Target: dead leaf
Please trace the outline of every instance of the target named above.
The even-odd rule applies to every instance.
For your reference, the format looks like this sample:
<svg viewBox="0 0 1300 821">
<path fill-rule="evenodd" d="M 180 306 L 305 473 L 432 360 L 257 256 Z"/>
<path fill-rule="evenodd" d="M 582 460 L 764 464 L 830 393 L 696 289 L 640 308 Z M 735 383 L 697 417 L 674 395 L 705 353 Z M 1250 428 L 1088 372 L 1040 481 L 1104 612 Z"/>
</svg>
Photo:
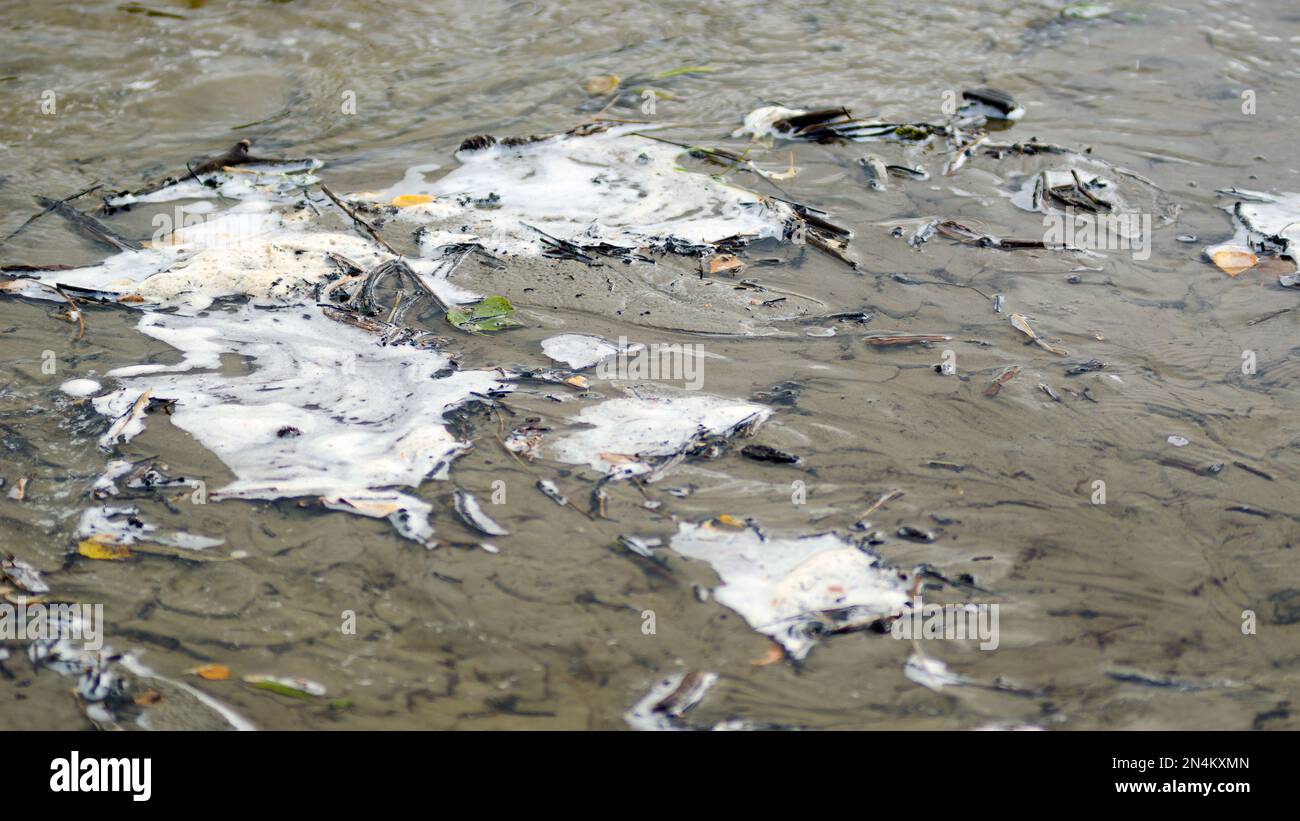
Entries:
<svg viewBox="0 0 1300 821">
<path fill-rule="evenodd" d="M 1205 253 L 1217 266 L 1231 277 L 1235 277 L 1241 273 L 1255 266 L 1258 262 L 1258 257 L 1246 247 L 1230 244 L 1222 244 L 1208 248 Z"/>
<path fill-rule="evenodd" d="M 110 541 L 102 541 L 100 535 L 79 542 L 78 553 L 84 557 L 94 560 L 121 560 L 129 557 L 132 553 L 127 546 L 114 543 Z"/>
<path fill-rule="evenodd" d="M 228 680 L 231 675 L 230 669 L 225 665 L 217 663 L 211 663 L 194 668 L 192 672 L 205 680 L 214 681 L 221 681 Z"/>
<path fill-rule="evenodd" d="M 725 254 L 720 254 L 712 257 L 709 262 L 708 268 L 709 274 L 716 274 L 722 272 L 741 272 L 745 267 L 744 262 L 735 255 Z"/>
<path fill-rule="evenodd" d="M 586 377 L 579 375 L 575 375 L 563 380 L 565 383 L 578 388 L 585 389 L 589 388 L 589 382 Z"/>
<path fill-rule="evenodd" d="M 766 666 L 782 661 L 784 657 L 784 652 L 780 646 L 776 644 L 771 644 L 766 652 L 761 658 L 751 661 L 752 665 L 757 667 Z"/>
<path fill-rule="evenodd" d="M 391 201 L 391 205 L 399 208 L 430 203 L 433 201 L 433 196 L 422 194 L 404 194 L 396 197 Z"/>
<path fill-rule="evenodd" d="M 150 689 L 137 695 L 134 700 L 137 705 L 144 707 L 150 707 L 155 706 L 163 701 L 164 697 L 158 691 Z"/>
<path fill-rule="evenodd" d="M 614 74 L 608 74 L 606 75 L 598 75 L 587 79 L 584 84 L 584 89 L 589 96 L 594 97 L 606 96 L 615 92 L 619 87 L 621 80 L 619 76 Z"/>
<path fill-rule="evenodd" d="M 624 454 L 609 452 L 598 453 L 598 458 L 607 463 L 612 464 L 624 464 L 638 461 L 635 457 Z"/>
</svg>

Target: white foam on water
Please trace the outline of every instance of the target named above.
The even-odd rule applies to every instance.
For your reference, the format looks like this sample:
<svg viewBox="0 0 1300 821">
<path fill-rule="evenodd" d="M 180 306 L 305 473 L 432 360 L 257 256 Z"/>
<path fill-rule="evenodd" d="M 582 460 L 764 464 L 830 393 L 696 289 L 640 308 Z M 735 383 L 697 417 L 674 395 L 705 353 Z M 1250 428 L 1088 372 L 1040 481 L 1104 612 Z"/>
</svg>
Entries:
<svg viewBox="0 0 1300 821">
<path fill-rule="evenodd" d="M 222 197 L 232 199 L 263 199 L 273 201 L 301 195 L 302 189 L 319 181 L 310 172 L 319 169 L 323 163 L 315 160 L 308 160 L 301 163 L 283 164 L 269 164 L 249 163 L 230 169 L 202 175 L 202 179 L 184 179 L 145 194 L 126 194 L 107 197 L 105 203 L 114 208 L 143 204 L 152 204 L 192 199 L 201 200 Z"/>
<path fill-rule="evenodd" d="M 79 269 L 42 272 L 41 281 L 109 292 L 148 305 L 183 308 L 192 313 L 208 308 L 219 297 L 244 296 L 264 305 L 306 300 L 314 293 L 316 286 L 339 271 L 326 255 L 333 251 L 367 268 L 391 257 L 368 240 L 351 233 L 313 230 L 302 212 L 285 214 L 237 207 L 202 222 L 184 227 L 169 235 L 165 243 L 108 257 L 100 264 Z"/>
<path fill-rule="evenodd" d="M 600 337 L 586 334 L 570 333 L 550 337 L 542 341 L 541 346 L 546 356 L 555 361 L 560 362 L 575 370 L 583 370 L 622 352 L 630 353 L 643 349 L 644 345 L 634 344 L 621 347 Z"/>
<path fill-rule="evenodd" d="M 1242 199 L 1228 209 L 1246 230 L 1265 237 L 1275 237 L 1285 243 L 1287 255 L 1294 256 L 1300 245 L 1300 194 L 1294 193 L 1269 194 L 1264 192 L 1236 189 L 1232 192 L 1241 195 Z"/>
<path fill-rule="evenodd" d="M 83 378 L 77 378 L 65 381 L 60 386 L 60 391 L 70 396 L 77 397 L 84 397 L 95 393 L 101 389 L 101 384 L 93 379 Z"/>
<path fill-rule="evenodd" d="M 139 331 L 179 349 L 183 361 L 173 366 L 126 367 L 109 373 L 122 381 L 128 394 L 151 388 L 155 397 L 177 400 L 169 420 L 217 455 L 236 477 L 234 482 L 210 494 L 210 498 L 269 499 L 319 495 L 329 507 L 374 517 L 388 517 L 406 536 L 426 543 L 433 535 L 427 519 L 431 506 L 414 497 L 390 489 L 395 486 L 416 487 L 427 478 L 446 478 L 449 463 L 470 446 L 448 433 L 442 413 L 489 391 L 506 389 L 496 371 L 461 371 L 439 376 L 452 364 L 448 354 L 409 346 L 384 346 L 364 331 L 333 321 L 309 306 L 270 310 L 247 306 L 232 312 L 213 312 L 200 317 L 150 313 L 141 318 Z M 250 359 L 251 374 L 230 374 L 215 370 L 223 354 Z"/>
<path fill-rule="evenodd" d="M 544 451 L 551 457 L 570 464 L 586 464 L 603 472 L 628 469 L 628 456 L 637 460 L 674 455 L 702 433 L 714 436 L 727 435 L 745 423 L 759 424 L 771 416 L 771 410 L 763 405 L 690 392 L 643 393 L 610 400 L 584 408 L 573 421 L 590 427 L 575 432 L 548 444 Z"/>
<path fill-rule="evenodd" d="M 484 149 L 458 151 L 460 166 L 431 184 L 409 173 L 401 183 L 378 193 L 357 196 L 387 204 L 400 195 L 423 194 L 434 197 L 432 202 L 399 208 L 393 220 L 428 226 L 421 246 L 431 251 L 453 242 L 477 241 L 496 255 L 540 256 L 546 248 L 538 231 L 582 245 L 605 243 L 622 247 L 659 246 L 670 240 L 692 244 L 709 244 L 737 235 L 782 238 L 793 215 L 790 206 L 679 166 L 684 150 L 634 134 L 632 126 L 584 136 L 560 135 L 512 147 L 499 143 Z"/>
<path fill-rule="evenodd" d="M 908 659 L 904 667 L 904 674 L 906 678 L 920 685 L 937 692 L 949 686 L 962 686 L 972 683 L 968 678 L 952 672 L 943 661 L 914 652 Z"/>
<path fill-rule="evenodd" d="M 736 529 L 724 525 L 681 523 L 669 546 L 679 554 L 709 563 L 723 583 L 712 592 L 718 602 L 740 614 L 753 629 L 776 640 L 793 659 L 803 659 L 817 642 L 816 628 L 825 621 L 818 614 L 852 608 L 852 623 L 864 624 L 901 613 L 908 598 L 908 586 L 895 570 L 882 566 L 881 560 L 831 533 L 799 538 L 764 537 L 752 528 Z"/>
</svg>

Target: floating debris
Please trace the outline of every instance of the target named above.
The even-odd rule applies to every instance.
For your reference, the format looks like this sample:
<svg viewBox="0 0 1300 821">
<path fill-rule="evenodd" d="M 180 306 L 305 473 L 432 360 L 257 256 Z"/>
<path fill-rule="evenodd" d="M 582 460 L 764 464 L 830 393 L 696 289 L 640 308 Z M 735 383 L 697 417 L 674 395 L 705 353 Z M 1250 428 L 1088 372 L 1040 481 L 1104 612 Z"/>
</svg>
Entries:
<svg viewBox="0 0 1300 821">
<path fill-rule="evenodd" d="M 963 91 L 962 96 L 968 103 L 959 110 L 958 114 L 965 118 L 990 119 L 1013 121 L 1021 119 L 1026 111 L 1019 105 L 1010 94 L 992 88 L 977 88 Z"/>
<path fill-rule="evenodd" d="M 354 195 L 356 203 L 386 203 L 399 194 L 429 194 L 432 202 L 394 210 L 393 221 L 419 225 L 422 253 L 428 255 L 440 248 L 472 242 L 498 256 L 517 255 L 535 257 L 558 254 L 595 265 L 603 255 L 632 260 L 634 249 L 648 247 L 663 251 L 710 255 L 731 242 L 745 243 L 764 238 L 788 240 L 793 226 L 806 220 L 793 205 L 759 195 L 700 174 L 680 170 L 681 146 L 637 131 L 648 127 L 629 125 L 505 142 L 488 137 L 467 141 L 456 154 L 461 165 L 432 184 L 407 180 L 385 191 Z M 493 196 L 491 209 L 478 204 Z"/>
<path fill-rule="evenodd" d="M 536 487 L 545 495 L 557 504 L 561 506 L 569 506 L 569 502 L 565 496 L 561 493 L 557 485 L 552 481 L 543 479 L 536 482 Z"/>
<path fill-rule="evenodd" d="M 634 705 L 625 713 L 625 720 L 633 729 L 647 731 L 666 731 L 686 729 L 680 721 L 681 717 L 698 704 L 717 681 L 718 677 L 715 673 L 697 672 L 675 673 L 659 681 Z"/>
<path fill-rule="evenodd" d="M 642 389 L 627 397 L 609 400 L 583 409 L 574 421 L 591 427 L 551 442 L 546 450 L 554 459 L 571 464 L 587 464 L 603 473 L 613 473 L 623 478 L 649 473 L 662 463 L 694 454 L 702 455 L 734 436 L 751 431 L 770 416 L 771 410 L 761 405 L 692 392 L 672 392 L 658 388 L 655 393 Z"/>
<path fill-rule="evenodd" d="M 506 536 L 510 533 L 486 515 L 478 501 L 472 494 L 459 489 L 453 492 L 454 502 L 454 508 L 457 514 L 465 524 L 486 535 L 493 536 Z"/>
<path fill-rule="evenodd" d="M 934 532 L 906 525 L 900 527 L 897 531 L 897 536 L 914 542 L 929 543 L 936 541 L 937 537 Z"/>
<path fill-rule="evenodd" d="M 250 155 L 252 144 L 247 140 L 241 140 L 224 153 L 199 162 L 188 169 L 184 176 L 167 178 L 158 183 L 131 193 L 125 192 L 105 197 L 104 203 L 107 213 L 139 204 L 165 202 L 183 199 L 199 199 L 220 197 L 237 198 L 264 196 L 277 198 L 300 193 L 303 188 L 318 181 L 309 174 L 323 164 L 314 158 L 294 159 L 263 158 Z"/>
<path fill-rule="evenodd" d="M 886 333 L 864 337 L 863 341 L 868 345 L 874 347 L 900 347 L 916 345 L 927 345 L 938 342 L 950 341 L 952 337 L 947 335 L 931 334 L 896 334 Z"/>
<path fill-rule="evenodd" d="M 970 679 L 950 671 L 944 662 L 918 653 L 913 653 L 908 659 L 904 668 L 904 675 L 913 682 L 938 692 L 949 686 L 965 686 L 973 683 Z"/>
<path fill-rule="evenodd" d="M 1255 266 L 1259 260 L 1258 256 L 1249 249 L 1242 246 L 1229 243 L 1212 246 L 1206 249 L 1205 253 L 1217 266 L 1231 277 L 1235 277 L 1245 271 Z"/>
<path fill-rule="evenodd" d="M 742 615 L 753 629 L 778 641 L 793 659 L 802 660 L 824 634 L 863 628 L 898 614 L 907 600 L 909 586 L 900 573 L 882 566 L 880 559 L 832 534 L 796 538 L 764 537 L 750 527 L 719 527 L 707 522 L 700 524 L 682 523 L 670 544 L 674 552 L 708 562 L 723 581 L 714 591 L 714 599 Z"/>
<path fill-rule="evenodd" d="M 1029 324 L 1028 318 L 1019 313 L 1012 313 L 1009 319 L 1014 328 L 1027 336 L 1040 347 L 1057 356 L 1069 356 L 1068 351 L 1050 344 L 1039 335 Z"/>
<path fill-rule="evenodd" d="M 797 464 L 801 461 L 799 457 L 766 445 L 746 445 L 741 450 L 741 455 L 751 460 L 769 462 L 781 464 Z"/>
<path fill-rule="evenodd" d="M 125 396 L 137 395 L 132 383 L 144 379 L 178 401 L 170 420 L 216 454 L 238 478 L 232 484 L 209 493 L 209 499 L 265 499 L 319 496 L 325 507 L 389 520 L 408 538 L 427 543 L 433 532 L 427 521 L 430 505 L 412 496 L 382 489 L 398 485 L 417 486 L 427 478 L 445 479 L 450 462 L 470 447 L 449 433 L 443 414 L 461 405 L 511 388 L 492 372 L 449 370 L 451 358 L 439 351 L 408 345 L 383 346 L 362 329 L 322 322 L 317 315 L 296 310 L 274 311 L 247 306 L 232 312 L 213 312 L 201 317 L 149 313 L 142 318 L 138 330 L 180 349 L 184 359 L 177 366 L 148 365 L 109 372 L 125 384 Z M 199 368 L 217 368 L 223 353 L 245 357 L 253 363 L 252 373 L 237 376 Z M 280 436 L 286 425 L 302 435 Z M 107 403 L 101 412 L 119 407 Z"/>
<path fill-rule="evenodd" d="M 1065 372 L 1065 376 L 1076 376 L 1104 369 L 1106 364 L 1098 360 L 1094 359 L 1069 367 Z"/>
<path fill-rule="evenodd" d="M 89 396 L 97 392 L 101 389 L 101 384 L 95 380 L 89 379 L 72 379 L 64 382 L 60 385 L 60 391 L 70 396 L 79 398 Z"/>
<path fill-rule="evenodd" d="M 27 492 L 30 481 L 30 477 L 25 475 L 17 478 L 14 483 L 7 493 L 7 497 L 12 500 L 21 502 L 25 500 L 27 496 Z"/>
<path fill-rule="evenodd" d="M 541 421 L 536 417 L 528 419 L 525 425 L 514 428 L 503 441 L 503 445 L 508 451 L 525 457 L 531 462 L 539 456 L 543 433 L 549 432 L 549 428 L 537 427 L 536 422 Z"/>
<path fill-rule="evenodd" d="M 584 370 L 619 354 L 631 354 L 645 349 L 642 344 L 616 344 L 594 335 L 570 333 L 547 338 L 541 344 L 543 351 L 548 358 L 566 365 L 575 370 Z"/>
<path fill-rule="evenodd" d="M 243 681 L 257 688 L 270 691 L 280 695 L 301 699 L 313 699 L 323 697 L 327 691 L 324 685 L 302 677 L 282 677 L 264 674 L 252 674 L 244 677 Z"/>
<path fill-rule="evenodd" d="M 657 537 L 646 537 L 619 535 L 618 540 L 619 544 L 632 552 L 645 558 L 652 559 L 656 558 L 652 550 L 663 546 L 663 540 Z"/>
<path fill-rule="evenodd" d="M 139 519 L 140 509 L 133 506 L 96 506 L 83 511 L 78 524 L 77 533 L 83 540 L 80 546 L 82 554 L 93 553 L 89 558 L 105 558 L 99 553 L 114 553 L 117 548 L 129 546 L 142 541 L 178 548 L 188 551 L 199 551 L 225 544 L 225 539 L 207 537 L 182 531 L 165 534 L 158 531 L 156 526 Z M 125 555 L 111 557 L 122 559 Z"/>
<path fill-rule="evenodd" d="M 1133 669 L 1121 668 L 1105 671 L 1106 676 L 1118 682 L 1183 692 L 1195 692 L 1212 689 L 1232 689 L 1242 687 L 1245 683 L 1229 680 L 1200 681 L 1165 675 L 1152 674 Z"/>
<path fill-rule="evenodd" d="M 95 407 L 101 414 L 113 416 L 114 420 L 108 429 L 100 438 L 98 444 L 101 449 L 111 450 L 116 446 L 129 441 L 144 431 L 145 425 L 143 419 L 153 391 L 149 389 L 136 392 L 133 398 L 129 398 L 130 392 L 126 389 L 122 389 L 94 400 Z"/>
<path fill-rule="evenodd" d="M 508 299 L 500 295 L 487 297 L 467 308 L 453 308 L 446 313 L 447 322 L 460 329 L 475 334 L 493 332 L 521 325 L 512 316 L 514 308 Z"/>
<path fill-rule="evenodd" d="M 1012 365 L 1002 369 L 1000 373 L 996 376 L 985 390 L 984 395 L 991 398 L 996 397 L 1007 383 L 1020 373 L 1021 368 L 1017 365 Z"/>
<path fill-rule="evenodd" d="M 1229 209 L 1243 230 L 1232 245 L 1239 247 L 1244 245 L 1264 253 L 1279 253 L 1297 259 L 1297 250 L 1294 244 L 1300 237 L 1300 194 L 1294 193 L 1271 194 L 1263 192 L 1232 188 L 1218 192 L 1238 199 Z M 1234 261 L 1240 263 L 1248 259 L 1243 255 L 1238 255 Z"/>
<path fill-rule="evenodd" d="M 887 191 L 887 182 L 889 170 L 885 162 L 879 156 L 868 154 L 858 160 L 858 164 L 862 167 L 869 186 L 875 191 Z"/>
<path fill-rule="evenodd" d="M 0 552 L 0 581 L 7 582 L 23 592 L 37 595 L 50 592 L 49 586 L 41 580 L 39 571 L 27 562 L 18 559 L 7 553 Z"/>
</svg>

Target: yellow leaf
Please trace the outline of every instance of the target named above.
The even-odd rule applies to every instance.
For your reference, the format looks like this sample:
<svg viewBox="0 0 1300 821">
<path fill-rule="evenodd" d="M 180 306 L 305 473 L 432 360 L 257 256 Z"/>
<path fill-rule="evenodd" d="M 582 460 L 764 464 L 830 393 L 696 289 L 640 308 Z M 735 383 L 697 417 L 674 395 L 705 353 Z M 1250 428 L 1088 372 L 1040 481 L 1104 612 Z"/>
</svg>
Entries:
<svg viewBox="0 0 1300 821">
<path fill-rule="evenodd" d="M 1248 249 L 1241 246 L 1229 244 L 1221 244 L 1207 249 L 1206 253 L 1217 266 L 1230 276 L 1234 277 L 1258 264 L 1258 257 Z"/>
<path fill-rule="evenodd" d="M 585 389 L 589 387 L 589 382 L 584 376 L 578 375 L 574 375 L 564 380 L 565 383 L 578 388 Z"/>
<path fill-rule="evenodd" d="M 228 680 L 231 675 L 230 669 L 226 665 L 215 663 L 202 665 L 196 668 L 191 672 L 206 680 L 215 681 L 221 681 Z"/>
<path fill-rule="evenodd" d="M 121 560 L 130 556 L 131 552 L 127 546 L 104 541 L 100 541 L 94 537 L 81 541 L 78 547 L 79 554 L 87 558 L 95 560 Z"/>
<path fill-rule="evenodd" d="M 433 201 L 433 196 L 422 194 L 405 194 L 396 197 L 391 201 L 391 205 L 398 207 L 407 207 L 429 203 Z"/>
<path fill-rule="evenodd" d="M 155 690 L 150 689 L 137 695 L 134 700 L 137 705 L 147 707 L 155 706 L 163 701 L 163 696 Z"/>
<path fill-rule="evenodd" d="M 586 80 L 584 86 L 586 93 L 590 96 L 595 97 L 604 96 L 612 93 L 618 89 L 621 81 L 618 75 L 609 74 L 595 76 Z"/>
<path fill-rule="evenodd" d="M 725 526 L 738 529 L 742 529 L 746 526 L 744 521 L 728 514 L 723 514 L 715 518 L 717 522 Z"/>
</svg>

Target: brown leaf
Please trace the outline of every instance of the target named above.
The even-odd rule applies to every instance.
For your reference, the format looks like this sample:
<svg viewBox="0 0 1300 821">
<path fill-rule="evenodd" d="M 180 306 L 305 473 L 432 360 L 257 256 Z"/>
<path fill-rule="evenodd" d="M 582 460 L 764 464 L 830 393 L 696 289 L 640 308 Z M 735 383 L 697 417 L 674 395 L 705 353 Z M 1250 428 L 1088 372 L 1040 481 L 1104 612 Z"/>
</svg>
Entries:
<svg viewBox="0 0 1300 821">
<path fill-rule="evenodd" d="M 743 261 L 735 255 L 725 254 L 712 256 L 707 267 L 710 274 L 716 274 L 722 272 L 734 272 L 738 273 L 744 269 L 745 265 Z"/>
</svg>

